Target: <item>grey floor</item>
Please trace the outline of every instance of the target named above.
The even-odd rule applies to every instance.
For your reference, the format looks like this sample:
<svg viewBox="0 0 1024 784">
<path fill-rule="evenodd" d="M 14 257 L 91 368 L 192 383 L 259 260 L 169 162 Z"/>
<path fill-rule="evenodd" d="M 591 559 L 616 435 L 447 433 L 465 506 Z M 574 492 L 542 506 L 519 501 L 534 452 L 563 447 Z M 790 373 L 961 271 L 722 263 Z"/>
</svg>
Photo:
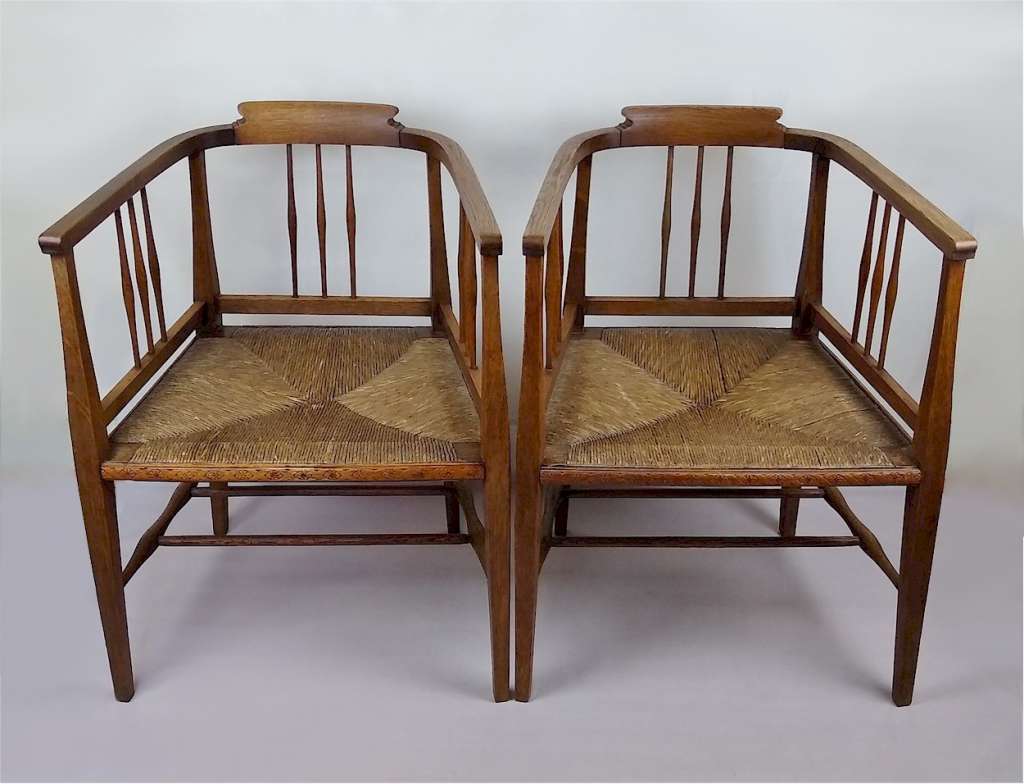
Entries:
<svg viewBox="0 0 1024 784">
<path fill-rule="evenodd" d="M 162 550 L 131 583 L 128 600 L 137 684 L 135 701 L 123 706 L 112 699 L 75 496 L 65 481 L 46 486 L 8 481 L 3 501 L 3 779 L 8 780 L 1014 780 L 1021 778 L 1021 523 L 1018 504 L 952 483 L 944 511 L 915 705 L 897 710 L 888 699 L 895 593 L 876 567 L 855 549 L 799 551 L 555 551 L 543 572 L 534 702 L 490 704 L 484 585 L 472 552 L 464 548 Z M 235 530 L 437 530 L 444 523 L 439 499 L 246 499 L 231 502 Z M 575 531 L 765 532 L 774 524 L 774 505 L 751 501 L 582 502 L 573 507 Z M 867 490 L 848 495 L 891 552 L 898 552 L 899 490 Z M 166 487 L 136 485 L 119 493 L 126 552 L 163 503 Z M 846 532 L 821 501 L 805 501 L 799 518 L 802 532 Z M 208 504 L 195 499 L 173 525 L 176 531 L 207 530 Z"/>
</svg>

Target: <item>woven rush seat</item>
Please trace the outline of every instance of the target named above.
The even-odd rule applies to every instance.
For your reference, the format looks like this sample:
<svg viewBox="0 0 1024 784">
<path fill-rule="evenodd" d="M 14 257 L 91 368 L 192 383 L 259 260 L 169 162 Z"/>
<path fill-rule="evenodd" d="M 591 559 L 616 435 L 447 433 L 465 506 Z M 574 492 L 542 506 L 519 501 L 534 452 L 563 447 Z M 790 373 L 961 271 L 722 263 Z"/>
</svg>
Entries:
<svg viewBox="0 0 1024 784">
<path fill-rule="evenodd" d="M 548 408 L 544 464 L 558 466 L 749 469 L 821 469 L 913 466 L 908 439 L 818 342 L 796 338 L 789 329 L 719 328 L 591 328 L 568 344 Z"/>
<path fill-rule="evenodd" d="M 289 327 L 225 327 L 223 337 L 198 337 L 111 435 L 113 452 L 110 464 L 213 465 L 252 464 L 318 466 L 479 462 L 479 420 L 447 340 L 430 337 L 430 330 L 415 328 Z"/>
</svg>

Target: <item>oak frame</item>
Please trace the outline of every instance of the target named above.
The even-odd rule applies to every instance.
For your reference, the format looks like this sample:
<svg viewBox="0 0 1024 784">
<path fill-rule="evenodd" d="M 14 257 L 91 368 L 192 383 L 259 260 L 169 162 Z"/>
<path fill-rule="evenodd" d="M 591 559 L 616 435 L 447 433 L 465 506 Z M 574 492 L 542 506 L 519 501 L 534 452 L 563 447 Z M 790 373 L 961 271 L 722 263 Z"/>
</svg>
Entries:
<svg viewBox="0 0 1024 784">
<path fill-rule="evenodd" d="M 38 245 L 52 261 L 64 353 L 70 433 L 87 540 L 115 695 L 120 702 L 132 699 L 134 688 L 123 586 L 160 545 L 470 544 L 481 562 L 488 585 L 494 701 L 509 699 L 509 426 L 498 295 L 498 258 L 503 250 L 501 234 L 475 172 L 463 150 L 450 138 L 430 131 L 408 128 L 396 121 L 397 107 L 375 104 L 282 101 L 241 103 L 237 122 L 184 132 L 153 148 L 42 233 Z M 224 313 L 428 315 L 435 335 L 448 339 L 481 420 L 481 457 L 476 463 L 313 467 L 292 466 L 214 465 L 184 469 L 179 466 L 127 465 L 110 462 L 109 424 L 164 367 L 178 348 L 195 335 L 218 335 Z M 288 224 L 292 248 L 293 296 L 220 293 L 204 157 L 207 150 L 241 144 L 275 144 L 287 147 L 289 194 Z M 424 153 L 427 168 L 431 285 L 428 298 L 358 297 L 355 286 L 355 220 L 351 146 L 392 146 Z M 228 498 L 243 495 L 437 495 L 445 497 L 446 533 L 259 537 L 241 537 L 228 532 Z M 325 219 L 321 171 L 318 166 L 318 228 L 321 240 L 322 296 L 299 296 L 295 268 L 295 216 L 291 145 L 315 144 L 319 163 L 320 144 L 345 145 L 347 167 L 346 212 L 351 290 L 346 296 L 328 295 L 323 246 Z M 117 217 L 126 308 L 136 365 L 104 396 L 98 388 L 78 287 L 74 250 L 78 243 L 112 214 Z M 178 160 L 188 159 L 193 237 L 193 303 L 165 330 L 157 257 L 144 187 Z M 114 480 L 178 482 L 165 510 L 142 537 L 126 567 L 122 569 Z M 441 199 L 440 166 L 449 172 L 460 198 L 460 289 L 474 300 L 462 303 L 463 318 L 452 311 Z M 180 537 L 164 535 L 177 512 L 194 496 L 210 497 L 213 535 Z M 147 326 L 146 352 L 141 352 L 134 326 L 135 293 L 131 283 L 119 209 L 128 203 L 138 286 Z M 133 199 L 141 191 L 147 250 L 157 303 L 160 335 L 151 334 L 141 246 Z M 483 481 L 484 523 L 476 515 L 470 481 Z M 460 508 L 467 520 L 467 533 L 460 533 Z M 482 335 L 476 341 L 478 297 Z M 312 480 L 312 485 L 279 484 L 296 480 Z M 271 483 L 253 487 L 239 482 Z"/>
<path fill-rule="evenodd" d="M 821 132 L 788 128 L 778 123 L 782 110 L 769 107 L 699 106 L 634 106 L 624 108 L 622 124 L 574 135 L 557 150 L 541 186 L 522 239 L 525 262 L 524 344 L 516 454 L 515 585 L 515 698 L 526 702 L 531 696 L 539 572 L 551 547 L 610 546 L 720 547 L 725 546 L 860 546 L 896 586 L 898 591 L 892 699 L 897 706 L 911 703 L 948 451 L 958 316 L 965 262 L 976 254 L 977 240 L 869 154 L 845 139 Z M 823 339 L 863 377 L 862 389 L 889 405 L 913 435 L 912 450 L 917 465 L 907 468 L 796 471 L 651 469 L 544 466 L 545 412 L 566 343 L 582 332 L 587 315 L 789 316 L 794 334 L 815 341 Z M 775 147 L 810 153 L 811 174 L 802 255 L 793 298 L 726 297 L 724 291 L 733 151 L 736 146 Z M 585 291 L 588 207 L 593 154 L 628 146 L 668 146 L 659 295 L 648 297 L 592 297 Z M 779 538 L 675 537 L 572 537 L 568 535 L 569 500 L 574 496 L 607 494 L 622 497 L 741 497 L 753 493 L 777 493 L 780 500 Z M 920 397 L 911 396 L 883 367 L 898 273 L 899 250 L 905 223 L 913 225 L 942 253 L 940 283 L 926 373 Z M 849 332 L 822 304 L 822 266 L 829 164 L 842 165 L 872 190 L 872 210 L 861 268 L 857 315 L 870 294 L 869 327 L 863 343 L 858 341 L 858 324 Z M 704 145 L 726 146 L 729 151 L 721 219 L 721 254 L 717 297 L 697 297 L 693 285 L 700 220 L 701 165 Z M 671 217 L 671 185 L 675 146 L 697 146 L 697 178 L 691 228 L 690 296 L 666 297 L 664 282 Z M 897 572 L 868 528 L 854 514 L 837 488 L 854 485 L 893 485 L 907 488 L 900 566 Z M 850 537 L 797 537 L 798 503 L 810 489 L 825 499 L 850 528 Z M 575 172 L 576 186 L 566 284 L 561 286 L 561 232 L 563 192 Z M 882 294 L 885 236 L 893 210 L 898 214 L 896 248 L 883 303 Z M 874 210 L 880 197 L 886 202 L 879 256 L 872 266 Z M 880 353 L 872 354 L 872 332 L 878 312 L 884 312 Z"/>
</svg>

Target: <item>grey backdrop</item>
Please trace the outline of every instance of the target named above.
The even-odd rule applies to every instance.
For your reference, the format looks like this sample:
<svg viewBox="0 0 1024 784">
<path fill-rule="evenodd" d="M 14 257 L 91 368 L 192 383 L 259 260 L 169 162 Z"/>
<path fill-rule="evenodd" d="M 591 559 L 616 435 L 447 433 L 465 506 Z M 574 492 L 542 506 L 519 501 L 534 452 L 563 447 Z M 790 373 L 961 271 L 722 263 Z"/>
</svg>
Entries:
<svg viewBox="0 0 1024 784">
<path fill-rule="evenodd" d="M 1017 3 L 795 4 L 63 4 L 3 3 L 2 380 L 2 774 L 7 779 L 1019 779 L 1021 772 L 1021 491 L 1022 467 L 1021 6 Z M 472 554 L 459 550 L 162 552 L 130 586 L 128 603 L 138 688 L 134 703 L 120 706 L 111 696 L 71 468 L 58 331 L 49 266 L 34 244 L 37 233 L 152 145 L 184 129 L 233 120 L 238 101 L 271 97 L 395 102 L 404 124 L 440 130 L 461 141 L 474 163 L 505 234 L 501 286 L 508 376 L 515 401 L 522 334 L 521 231 L 553 149 L 572 132 L 619 122 L 618 108 L 629 103 L 739 103 L 783 106 L 785 124 L 840 133 L 864 146 L 975 233 L 982 249 L 966 273 L 948 489 L 914 707 L 897 711 L 888 701 L 895 594 L 867 558 L 843 552 L 561 552 L 550 557 L 542 584 L 534 703 L 490 705 L 484 589 Z M 283 159 L 278 149 L 211 151 L 209 161 L 217 251 L 224 290 L 285 291 L 288 284 Z M 741 149 L 736 157 L 728 291 L 735 294 L 788 294 L 796 270 L 808 175 L 806 155 Z M 426 291 L 423 159 L 406 151 L 355 150 L 361 286 L 367 293 L 415 294 Z M 629 150 L 595 160 L 590 291 L 641 294 L 655 292 L 664 150 Z M 233 501 L 234 522 L 248 530 L 434 530 L 443 518 L 436 500 Z M 773 523 L 773 505 L 736 502 L 585 503 L 573 515 L 578 531 L 762 532 Z M 77 251 L 87 318 L 104 389 L 129 367 L 112 227 L 104 224 Z M 940 255 L 909 230 L 890 354 L 891 367 L 911 391 L 920 388 Z M 848 320 L 869 192 L 837 172 L 829 198 L 825 302 Z M 190 295 L 186 172 L 178 164 L 150 188 L 169 314 L 180 312 Z M 891 553 L 898 552 L 901 493 L 880 489 L 849 494 Z M 128 550 L 165 500 L 166 487 L 121 487 L 122 546 Z M 315 276 L 312 166 L 304 150 L 297 159 L 303 281 Z M 704 180 L 704 214 L 718 215 L 722 164 L 719 150 L 709 150 Z M 336 227 L 343 193 L 341 157 L 327 152 L 327 199 Z M 681 149 L 676 160 L 676 210 L 688 214 L 693 154 Z M 712 219 L 702 240 L 700 287 L 712 287 L 718 239 Z M 821 502 L 806 502 L 799 523 L 807 532 L 840 530 Z M 669 291 L 684 285 L 685 219 L 673 246 Z M 196 500 L 174 528 L 200 530 L 208 524 L 208 509 Z M 343 232 L 333 231 L 330 252 L 339 280 L 344 267 Z M 447 185 L 448 228 L 454 248 L 455 202 Z"/>
</svg>

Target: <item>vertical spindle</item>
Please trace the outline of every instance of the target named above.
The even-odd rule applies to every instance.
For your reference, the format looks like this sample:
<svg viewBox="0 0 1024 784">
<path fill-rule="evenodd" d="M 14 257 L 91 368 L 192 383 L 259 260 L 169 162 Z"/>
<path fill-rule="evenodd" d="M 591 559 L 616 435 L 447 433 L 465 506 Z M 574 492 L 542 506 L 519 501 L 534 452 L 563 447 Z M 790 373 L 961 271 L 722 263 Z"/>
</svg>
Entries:
<svg viewBox="0 0 1024 784">
<path fill-rule="evenodd" d="M 659 290 L 659 297 L 666 297 L 667 272 L 672 218 L 672 194 L 674 159 L 674 153 L 675 147 L 670 145 L 667 149 L 666 174 L 661 232 L 661 260 Z"/>
<path fill-rule="evenodd" d="M 127 203 L 129 223 L 132 239 L 135 279 L 143 319 L 147 348 L 150 353 L 154 349 L 152 323 L 150 311 L 149 290 L 145 265 L 133 197 L 129 197 Z"/>
<path fill-rule="evenodd" d="M 689 277 L 689 296 L 694 297 L 695 291 L 697 264 L 697 258 L 701 218 L 701 203 L 702 175 L 704 159 L 704 146 L 698 146 L 697 155 L 693 208 L 691 218 L 690 262 Z"/>
<path fill-rule="evenodd" d="M 321 296 L 327 297 L 326 209 L 325 205 L 321 145 L 317 144 L 315 148 L 316 192 L 316 208 L 321 284 Z"/>
<path fill-rule="evenodd" d="M 120 207 L 114 211 L 116 233 L 119 256 L 124 307 L 128 324 L 134 364 L 137 368 L 141 366 L 135 307 L 135 294 L 129 269 L 129 265 Z"/>
<path fill-rule="evenodd" d="M 161 340 L 166 340 L 167 335 L 162 293 L 162 283 L 155 241 L 153 232 L 147 193 L 144 186 L 140 192 L 147 246 L 147 253 L 149 266 L 150 278 L 153 288 Z"/>
<path fill-rule="evenodd" d="M 894 242 L 893 257 L 886 289 L 885 306 L 883 317 L 883 322 L 878 359 L 879 368 L 883 368 L 886 355 L 892 317 L 897 296 L 901 251 L 906 219 L 900 213 Z"/>
<path fill-rule="evenodd" d="M 865 351 L 870 354 L 874 329 L 884 276 L 885 256 L 888 232 L 892 209 L 891 205 L 887 202 L 884 209 L 878 249 L 872 277 L 866 335 L 864 343 Z"/>
<path fill-rule="evenodd" d="M 294 183 L 293 148 L 290 143 L 286 147 L 287 195 L 287 218 L 289 238 L 292 284 L 292 296 L 298 296 L 297 238 L 297 219 Z"/>
<path fill-rule="evenodd" d="M 869 274 L 874 233 L 874 228 L 877 210 L 878 196 L 877 192 L 872 192 L 869 209 L 864 245 L 862 251 L 858 277 L 858 284 L 853 323 L 851 333 L 852 338 L 856 343 L 858 336 L 866 288 Z"/>
<path fill-rule="evenodd" d="M 720 242 L 720 257 L 717 294 L 720 299 L 724 297 L 727 252 L 731 221 L 731 196 L 734 147 L 730 145 L 727 150 L 725 178 L 722 204 Z"/>
</svg>

